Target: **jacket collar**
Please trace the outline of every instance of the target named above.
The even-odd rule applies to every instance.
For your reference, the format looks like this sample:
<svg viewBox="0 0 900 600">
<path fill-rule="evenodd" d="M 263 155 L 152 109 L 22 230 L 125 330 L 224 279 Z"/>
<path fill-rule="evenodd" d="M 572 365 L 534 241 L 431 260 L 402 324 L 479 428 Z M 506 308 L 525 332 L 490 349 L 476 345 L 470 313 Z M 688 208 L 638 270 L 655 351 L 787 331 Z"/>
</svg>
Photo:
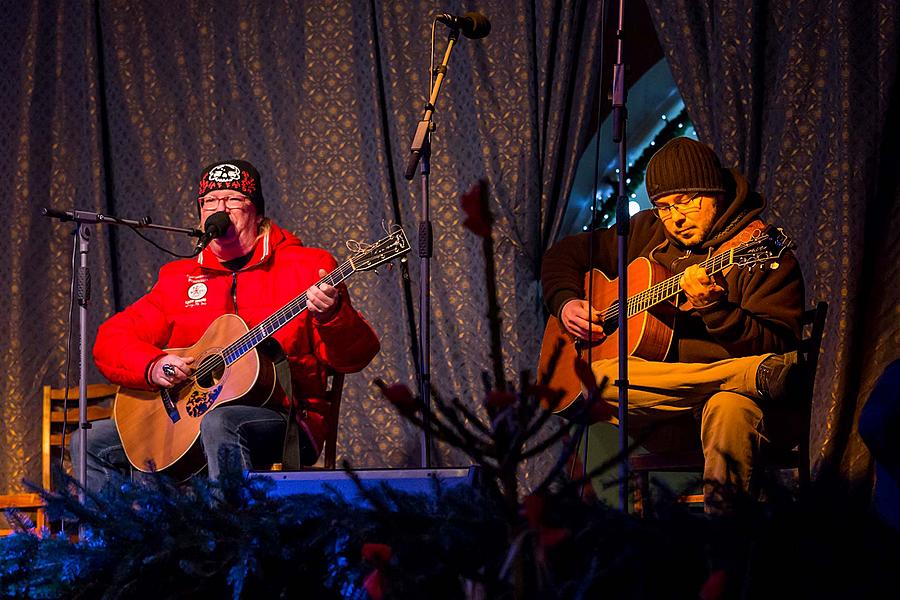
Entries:
<svg viewBox="0 0 900 600">
<path fill-rule="evenodd" d="M 269 260 L 275 248 L 283 244 L 295 244 L 300 245 L 300 240 L 283 230 L 274 223 L 270 221 L 263 234 L 259 237 L 253 250 L 251 258 L 241 270 L 251 269 Z M 230 272 L 213 253 L 208 246 L 201 253 L 196 260 L 200 267 L 212 270 Z"/>
</svg>

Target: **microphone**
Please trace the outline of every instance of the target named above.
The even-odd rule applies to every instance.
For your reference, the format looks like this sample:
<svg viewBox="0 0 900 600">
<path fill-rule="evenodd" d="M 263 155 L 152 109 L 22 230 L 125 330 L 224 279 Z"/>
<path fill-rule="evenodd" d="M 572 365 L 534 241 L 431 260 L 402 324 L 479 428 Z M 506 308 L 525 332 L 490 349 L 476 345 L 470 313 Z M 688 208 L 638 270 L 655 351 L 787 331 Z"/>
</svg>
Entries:
<svg viewBox="0 0 900 600">
<path fill-rule="evenodd" d="M 491 24 L 488 18 L 482 14 L 477 12 L 467 12 L 461 17 L 445 13 L 438 14 L 434 19 L 453 29 L 459 30 L 464 36 L 470 39 L 478 39 L 486 37 L 491 32 Z"/>
<path fill-rule="evenodd" d="M 231 225 L 231 221 L 226 211 L 218 211 L 206 219 L 204 226 L 204 232 L 201 236 L 196 245 L 193 253 L 196 257 L 212 240 L 223 236 Z"/>
</svg>

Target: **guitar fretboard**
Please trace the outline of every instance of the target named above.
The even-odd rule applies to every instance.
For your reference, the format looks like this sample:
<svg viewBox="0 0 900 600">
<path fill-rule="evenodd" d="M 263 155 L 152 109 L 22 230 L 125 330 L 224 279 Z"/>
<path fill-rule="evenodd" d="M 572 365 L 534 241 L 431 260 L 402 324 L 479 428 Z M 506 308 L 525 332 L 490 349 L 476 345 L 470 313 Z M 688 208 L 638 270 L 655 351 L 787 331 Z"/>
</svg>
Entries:
<svg viewBox="0 0 900 600">
<path fill-rule="evenodd" d="M 202 381 L 236 362 L 304 311 L 307 307 L 307 293 L 303 292 L 222 350 L 206 357 L 191 377 L 192 382 Z M 409 252 L 410 246 L 405 234 L 401 228 L 397 227 L 384 238 L 372 244 L 348 242 L 347 247 L 355 254 L 318 281 L 315 285 L 328 284 L 335 287 L 358 271 L 372 270 L 396 257 L 400 257 Z"/>
<path fill-rule="evenodd" d="M 307 294 L 305 291 L 223 350 L 226 367 L 230 365 L 239 359 L 304 311 L 307 307 Z M 357 270 L 349 259 L 321 279 L 316 285 L 324 283 L 335 286 L 349 278 Z"/>
<path fill-rule="evenodd" d="M 683 275 L 679 273 L 643 291 L 636 294 L 628 299 L 627 317 L 629 318 L 659 303 L 675 296 L 681 291 L 680 280 Z M 714 256 L 698 265 L 711 275 L 720 271 L 734 263 L 733 257 L 736 247 L 728 251 Z M 616 300 L 610 306 L 604 314 L 604 320 L 618 318 L 619 304 Z"/>
</svg>

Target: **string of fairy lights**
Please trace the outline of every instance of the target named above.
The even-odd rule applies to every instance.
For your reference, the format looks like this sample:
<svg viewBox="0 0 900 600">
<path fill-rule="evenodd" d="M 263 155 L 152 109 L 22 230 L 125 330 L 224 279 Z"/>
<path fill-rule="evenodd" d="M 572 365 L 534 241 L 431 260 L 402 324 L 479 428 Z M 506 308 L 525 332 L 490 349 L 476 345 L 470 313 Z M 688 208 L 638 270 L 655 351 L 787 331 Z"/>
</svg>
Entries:
<svg viewBox="0 0 900 600">
<path fill-rule="evenodd" d="M 660 147 L 672 139 L 682 136 L 696 137 L 696 133 L 685 109 L 683 107 L 673 118 L 663 113 L 660 117 L 663 125 L 654 137 L 643 147 L 638 155 L 629 161 L 626 176 L 626 194 L 630 201 L 630 213 L 633 214 L 642 208 L 637 201 L 638 192 L 644 183 L 644 177 L 649 160 Z M 607 228 L 615 221 L 616 199 L 620 169 L 617 167 L 606 172 L 599 182 L 597 194 L 597 214 L 596 227 Z M 590 227 L 590 207 L 586 215 L 586 224 L 581 228 L 586 232 Z"/>
</svg>

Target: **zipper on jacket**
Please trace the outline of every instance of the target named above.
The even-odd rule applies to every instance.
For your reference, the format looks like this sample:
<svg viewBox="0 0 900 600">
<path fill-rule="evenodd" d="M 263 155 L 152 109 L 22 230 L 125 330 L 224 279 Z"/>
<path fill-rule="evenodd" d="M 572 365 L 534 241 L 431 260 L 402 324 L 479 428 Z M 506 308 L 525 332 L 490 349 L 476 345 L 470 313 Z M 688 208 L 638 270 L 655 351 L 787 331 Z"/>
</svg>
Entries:
<svg viewBox="0 0 900 600">
<path fill-rule="evenodd" d="M 234 314 L 238 314 L 238 307 L 236 294 L 237 284 L 237 271 L 233 271 L 232 275 L 231 298 L 232 296 Z"/>
</svg>

